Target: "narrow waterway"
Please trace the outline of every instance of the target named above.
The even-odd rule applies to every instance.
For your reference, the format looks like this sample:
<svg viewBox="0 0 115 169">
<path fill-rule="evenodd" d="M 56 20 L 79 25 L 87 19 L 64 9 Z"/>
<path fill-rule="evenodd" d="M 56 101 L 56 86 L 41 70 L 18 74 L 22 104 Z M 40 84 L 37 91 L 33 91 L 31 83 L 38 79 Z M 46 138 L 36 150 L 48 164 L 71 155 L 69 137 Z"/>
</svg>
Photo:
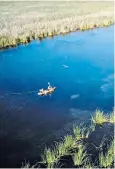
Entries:
<svg viewBox="0 0 115 169">
<path fill-rule="evenodd" d="M 106 112 L 112 111 L 114 104 L 113 82 L 114 74 L 114 41 L 113 37 L 114 33 L 114 26 L 109 26 L 111 27 L 91 30 L 83 32 L 76 32 L 63 36 L 57 36 L 52 39 L 48 38 L 41 41 L 34 41 L 25 46 L 21 46 L 11 49 L 0 51 L 0 142 L 1 140 L 0 157 L 1 161 L 0 167 L 19 167 L 25 159 L 32 161 L 38 159 L 42 149 L 45 145 L 50 144 L 54 141 L 59 139 L 66 133 L 70 132 L 73 124 L 73 122 L 78 123 L 83 122 L 88 123 L 91 117 L 90 116 L 96 109 L 100 109 Z M 56 89 L 51 96 L 39 97 L 37 94 L 40 88 L 47 88 L 49 81 L 52 86 L 56 86 Z"/>
</svg>

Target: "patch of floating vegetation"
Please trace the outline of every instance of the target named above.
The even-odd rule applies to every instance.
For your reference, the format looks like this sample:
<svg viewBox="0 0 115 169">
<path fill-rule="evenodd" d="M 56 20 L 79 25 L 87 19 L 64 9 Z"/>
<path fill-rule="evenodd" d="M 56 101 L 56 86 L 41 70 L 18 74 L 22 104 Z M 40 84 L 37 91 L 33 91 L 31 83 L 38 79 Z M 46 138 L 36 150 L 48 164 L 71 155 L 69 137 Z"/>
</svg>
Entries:
<svg viewBox="0 0 115 169">
<path fill-rule="evenodd" d="M 95 167 L 95 162 L 90 158 L 91 154 L 88 154 L 88 150 L 87 141 L 86 141 L 92 133 L 96 131 L 96 126 L 97 126 L 106 122 L 108 122 L 112 124 L 114 121 L 114 113 L 113 113 L 109 115 L 108 116 L 103 114 L 104 113 L 96 109 L 95 115 L 92 116 L 91 125 L 88 127 L 87 128 L 82 125 L 77 126 L 73 126 L 73 134 L 71 135 L 66 135 L 62 141 L 58 143 L 57 143 L 51 148 L 45 148 L 45 149 L 41 157 L 42 161 L 38 164 L 44 164 L 42 165 L 46 168 L 59 168 L 56 166 L 62 167 L 64 168 L 66 167 L 63 167 L 63 160 L 64 162 L 64 163 L 68 163 L 70 159 L 71 163 L 71 167 L 70 165 L 69 168 L 111 168 L 114 166 L 114 141 L 113 137 L 112 140 L 108 142 L 110 143 L 105 143 L 105 139 L 99 146 L 98 150 L 96 153 L 96 155 L 98 151 L 98 155 L 95 160 L 97 160 L 96 166 Z M 29 163 L 22 167 L 23 168 L 31 168 L 30 164 Z M 107 148 L 103 147 L 106 145 Z M 62 165 L 60 166 L 60 163 L 62 163 Z M 36 167 L 32 166 L 34 167 L 32 168 L 36 168 Z M 39 168 L 38 166 L 37 167 L 38 168 Z"/>
<path fill-rule="evenodd" d="M 0 49 L 6 48 L 15 47 L 20 44 L 27 44 L 33 40 L 41 40 L 47 37 L 52 37 L 60 34 L 64 35 L 70 32 L 81 31 L 89 30 L 92 29 L 96 28 L 107 27 L 114 24 L 114 20 L 110 17 L 111 18 L 105 18 L 107 19 L 99 18 L 103 20 L 99 21 L 101 20 L 96 20 L 93 22 L 89 21 L 91 20 L 85 19 L 87 20 L 81 23 L 79 21 L 78 24 L 66 25 L 62 30 L 61 26 L 60 28 L 56 28 L 52 30 L 47 30 L 42 29 L 42 30 L 38 32 L 34 32 L 30 31 L 27 35 L 23 35 L 23 38 L 21 35 L 17 37 L 9 36 L 0 36 Z"/>
</svg>

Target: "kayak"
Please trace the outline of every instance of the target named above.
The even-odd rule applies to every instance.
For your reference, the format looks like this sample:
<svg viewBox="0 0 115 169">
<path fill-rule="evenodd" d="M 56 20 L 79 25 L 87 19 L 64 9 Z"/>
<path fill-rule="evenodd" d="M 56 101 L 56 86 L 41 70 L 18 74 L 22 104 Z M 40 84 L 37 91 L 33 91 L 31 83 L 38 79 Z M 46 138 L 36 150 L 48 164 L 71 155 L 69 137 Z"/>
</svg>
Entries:
<svg viewBox="0 0 115 169">
<path fill-rule="evenodd" d="M 39 97 L 40 96 L 43 96 L 49 94 L 51 94 L 53 92 L 55 92 L 53 91 L 57 88 L 55 87 L 51 87 L 51 88 L 44 90 L 38 92 Z"/>
</svg>

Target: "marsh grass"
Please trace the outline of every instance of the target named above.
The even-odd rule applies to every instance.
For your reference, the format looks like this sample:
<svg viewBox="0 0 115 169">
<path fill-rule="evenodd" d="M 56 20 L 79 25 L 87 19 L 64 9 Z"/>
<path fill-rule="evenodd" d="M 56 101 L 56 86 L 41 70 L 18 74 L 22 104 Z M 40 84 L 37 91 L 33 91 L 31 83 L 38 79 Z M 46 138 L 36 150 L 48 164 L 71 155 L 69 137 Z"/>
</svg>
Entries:
<svg viewBox="0 0 115 169">
<path fill-rule="evenodd" d="M 48 168 L 52 168 L 57 161 L 60 157 L 65 155 L 69 155 L 69 150 L 73 148 L 75 144 L 75 139 L 70 135 L 66 135 L 68 136 L 65 136 L 63 141 L 59 143 L 55 144 L 54 148 L 53 149 L 47 148 L 45 149 L 43 154 L 42 157 L 42 162 L 46 164 L 47 164 Z"/>
<path fill-rule="evenodd" d="M 81 130 L 80 126 L 76 126 L 76 128 L 74 125 L 73 130 L 73 132 L 76 140 L 82 139 L 81 138 Z"/>
<path fill-rule="evenodd" d="M 57 156 L 56 154 L 57 158 L 58 160 L 61 156 L 68 155 L 69 155 L 69 151 L 75 144 L 75 139 L 70 135 L 68 135 L 64 137 L 63 141 L 56 144 L 56 148 Z"/>
<path fill-rule="evenodd" d="M 84 164 L 83 168 L 92 169 L 96 168 L 94 164 L 95 163 L 93 163 L 88 159 L 90 158 L 87 158 L 84 163 Z"/>
<path fill-rule="evenodd" d="M 101 152 L 99 156 L 99 163 L 100 167 L 102 167 L 106 168 L 111 167 L 114 161 L 114 142 L 113 140 L 109 148 L 108 149 L 107 153 L 105 155 L 104 152 Z"/>
<path fill-rule="evenodd" d="M 80 166 L 84 164 L 82 163 L 86 162 L 84 161 L 87 160 L 87 155 L 84 147 L 82 146 L 80 146 L 77 151 L 73 156 L 74 165 L 76 166 Z"/>
<path fill-rule="evenodd" d="M 73 130 L 73 135 L 66 135 L 62 141 L 58 143 L 57 143 L 51 148 L 45 148 L 43 155 L 41 156 L 42 158 L 42 163 L 49 168 L 54 168 L 59 165 L 61 165 L 61 160 L 60 162 L 61 157 L 67 156 L 71 156 L 73 160 L 75 167 L 94 168 L 94 164 L 89 157 L 91 156 L 87 154 L 86 147 L 87 144 L 83 145 L 83 140 L 88 138 L 90 133 L 95 130 L 96 124 L 104 124 L 102 123 L 108 120 L 113 122 L 113 114 L 108 115 L 104 115 L 102 111 L 96 110 L 94 117 L 93 115 L 92 118 L 91 124 L 88 128 L 84 127 L 83 123 L 79 125 L 75 126 L 75 124 L 74 123 Z M 107 147 L 107 152 L 105 155 L 104 149 L 105 141 L 107 141 L 106 138 L 104 138 L 101 143 L 99 147 L 96 147 L 97 151 L 99 151 L 99 156 L 96 158 L 99 159 L 99 167 L 106 167 L 104 168 L 110 167 L 113 165 L 114 157 L 114 141 L 112 141 L 111 145 Z M 28 163 L 22 168 L 31 168 L 29 163 Z"/>
<path fill-rule="evenodd" d="M 83 124 L 81 124 L 77 126 L 73 126 L 73 130 L 74 136 L 76 140 L 77 141 L 84 138 L 88 138 L 89 134 L 90 134 L 91 130 L 90 128 L 85 128 L 87 127 L 83 126 Z"/>
<path fill-rule="evenodd" d="M 42 162 L 46 164 L 47 164 L 48 168 L 53 168 L 53 166 L 56 160 L 57 160 L 57 156 L 56 158 L 57 154 L 55 147 L 53 150 L 49 148 L 45 148 L 44 152 L 42 156 Z"/>
<path fill-rule="evenodd" d="M 114 110 L 109 116 L 109 121 L 110 123 L 114 123 L 115 121 Z"/>
<path fill-rule="evenodd" d="M 60 143 L 59 142 L 56 148 L 57 148 L 57 157 L 60 158 L 61 156 L 68 155 L 68 149 L 65 148 L 67 147 L 65 147 L 63 142 Z"/>
<path fill-rule="evenodd" d="M 48 36 L 51 37 L 55 35 L 61 34 L 65 34 L 69 32 L 80 30 L 82 31 L 95 28 L 96 27 L 110 26 L 114 21 L 114 11 L 113 6 L 114 6 L 113 2 L 78 2 L 73 1 L 63 2 L 59 1 L 55 2 L 56 1 L 42 2 L 43 1 L 35 2 L 20 2 L 16 1 L 18 2 L 0 2 L 0 48 L 14 47 L 19 44 L 26 44 L 33 40 L 33 39 L 37 39 L 39 38 L 40 40 Z"/>
<path fill-rule="evenodd" d="M 74 147 L 76 143 L 75 137 L 74 139 L 72 135 L 68 135 L 64 137 L 64 142 L 63 143 L 65 148 L 69 150 L 70 149 Z"/>
<path fill-rule="evenodd" d="M 102 111 L 98 110 L 97 109 L 95 113 L 92 117 L 92 122 L 95 124 L 97 124 L 101 125 L 106 122 L 108 121 L 108 115 L 105 115 Z"/>
<path fill-rule="evenodd" d="M 105 114 L 101 111 L 100 110 L 96 110 L 95 114 L 92 116 L 92 121 L 94 124 L 98 124 L 101 125 L 106 122 L 114 123 L 115 122 L 114 117 L 114 112 L 113 112 L 109 114 Z"/>
</svg>

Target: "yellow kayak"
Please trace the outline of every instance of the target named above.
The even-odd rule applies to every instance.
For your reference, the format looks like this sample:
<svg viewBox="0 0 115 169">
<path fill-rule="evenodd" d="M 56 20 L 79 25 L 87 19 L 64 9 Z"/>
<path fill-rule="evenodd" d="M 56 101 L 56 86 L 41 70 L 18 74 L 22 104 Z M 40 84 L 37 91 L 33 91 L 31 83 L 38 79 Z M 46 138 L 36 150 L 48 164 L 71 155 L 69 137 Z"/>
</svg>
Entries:
<svg viewBox="0 0 115 169">
<path fill-rule="evenodd" d="M 51 87 L 51 88 L 44 90 L 43 89 L 38 92 L 39 97 L 40 96 L 43 96 L 49 94 L 51 94 L 53 92 L 55 92 L 53 91 L 57 88 L 55 87 Z"/>
</svg>

